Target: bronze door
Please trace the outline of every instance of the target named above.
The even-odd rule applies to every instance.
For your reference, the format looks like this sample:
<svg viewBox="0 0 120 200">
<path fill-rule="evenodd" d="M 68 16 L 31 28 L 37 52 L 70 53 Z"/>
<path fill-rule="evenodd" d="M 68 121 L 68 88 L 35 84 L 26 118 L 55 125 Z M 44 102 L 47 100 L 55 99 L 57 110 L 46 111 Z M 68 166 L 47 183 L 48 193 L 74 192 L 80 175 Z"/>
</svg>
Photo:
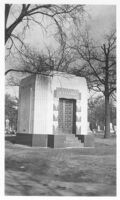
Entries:
<svg viewBox="0 0 120 200">
<path fill-rule="evenodd" d="M 59 132 L 64 134 L 65 132 L 65 134 L 69 133 L 73 133 L 75 128 L 75 100 L 67 99 L 59 99 L 59 111 L 58 120 Z"/>
</svg>

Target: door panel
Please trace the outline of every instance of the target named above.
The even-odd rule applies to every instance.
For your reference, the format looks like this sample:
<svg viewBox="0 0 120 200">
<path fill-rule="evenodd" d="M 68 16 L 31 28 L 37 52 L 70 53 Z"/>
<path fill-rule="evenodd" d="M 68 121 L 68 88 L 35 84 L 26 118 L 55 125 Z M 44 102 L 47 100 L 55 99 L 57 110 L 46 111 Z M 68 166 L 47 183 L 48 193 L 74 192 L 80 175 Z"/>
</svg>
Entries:
<svg viewBox="0 0 120 200">
<path fill-rule="evenodd" d="M 75 106 L 75 100 L 65 99 L 60 99 L 59 102 L 59 110 L 58 121 L 59 131 L 64 134 L 65 133 L 73 133 L 75 121 L 74 117 L 75 109 L 74 110 Z"/>
</svg>

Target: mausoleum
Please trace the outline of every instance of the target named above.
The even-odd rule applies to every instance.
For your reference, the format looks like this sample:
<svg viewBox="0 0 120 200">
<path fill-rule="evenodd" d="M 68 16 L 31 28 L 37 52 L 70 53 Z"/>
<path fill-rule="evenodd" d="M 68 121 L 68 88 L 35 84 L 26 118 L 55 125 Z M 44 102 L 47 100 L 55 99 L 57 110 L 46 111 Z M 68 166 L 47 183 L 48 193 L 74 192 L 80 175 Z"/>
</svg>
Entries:
<svg viewBox="0 0 120 200">
<path fill-rule="evenodd" d="M 16 143 L 29 145 L 30 146 L 50 147 L 57 148 L 76 147 L 93 146 L 93 137 L 88 134 L 87 127 L 87 106 L 88 92 L 86 80 L 85 78 L 72 75 L 61 72 L 53 72 L 48 75 L 43 75 L 39 74 L 30 76 L 22 80 L 20 85 L 19 92 L 19 98 L 18 121 L 17 134 L 16 139 Z"/>
</svg>

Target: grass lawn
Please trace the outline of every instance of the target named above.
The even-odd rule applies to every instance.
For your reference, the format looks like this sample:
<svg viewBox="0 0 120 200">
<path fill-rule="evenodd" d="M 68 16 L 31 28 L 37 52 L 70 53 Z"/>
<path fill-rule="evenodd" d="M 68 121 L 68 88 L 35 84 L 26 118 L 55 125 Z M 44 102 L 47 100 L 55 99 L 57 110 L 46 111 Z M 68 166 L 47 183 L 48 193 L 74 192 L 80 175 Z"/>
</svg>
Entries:
<svg viewBox="0 0 120 200">
<path fill-rule="evenodd" d="M 95 137 L 95 148 L 91 148 L 71 149 L 57 149 L 29 147 L 23 145 L 13 144 L 9 142 L 6 142 L 5 159 L 5 195 L 23 195 L 40 196 L 38 195 L 47 196 L 116 196 L 116 138 L 105 139 Z"/>
</svg>

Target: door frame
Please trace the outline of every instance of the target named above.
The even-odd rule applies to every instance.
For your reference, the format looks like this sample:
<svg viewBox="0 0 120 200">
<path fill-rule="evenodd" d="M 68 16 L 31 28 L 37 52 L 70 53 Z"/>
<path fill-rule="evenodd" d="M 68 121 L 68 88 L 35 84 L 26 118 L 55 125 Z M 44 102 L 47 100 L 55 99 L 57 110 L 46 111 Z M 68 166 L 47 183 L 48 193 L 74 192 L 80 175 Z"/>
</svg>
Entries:
<svg viewBox="0 0 120 200">
<path fill-rule="evenodd" d="M 72 119 L 73 117 L 72 124 L 73 124 L 72 127 L 72 133 L 68 133 L 71 134 L 76 134 L 76 99 L 66 98 L 59 98 L 59 106 L 60 104 L 60 100 L 67 100 L 65 101 L 70 100 L 73 104 L 73 116 Z M 58 111 L 58 132 L 62 133 L 61 132 L 61 130 L 59 128 L 59 108 Z M 66 120 L 64 119 L 65 117 L 65 104 L 63 104 L 63 114 L 64 112 L 63 120 Z M 69 134 L 64 132 L 63 132 L 65 134 Z"/>
</svg>

